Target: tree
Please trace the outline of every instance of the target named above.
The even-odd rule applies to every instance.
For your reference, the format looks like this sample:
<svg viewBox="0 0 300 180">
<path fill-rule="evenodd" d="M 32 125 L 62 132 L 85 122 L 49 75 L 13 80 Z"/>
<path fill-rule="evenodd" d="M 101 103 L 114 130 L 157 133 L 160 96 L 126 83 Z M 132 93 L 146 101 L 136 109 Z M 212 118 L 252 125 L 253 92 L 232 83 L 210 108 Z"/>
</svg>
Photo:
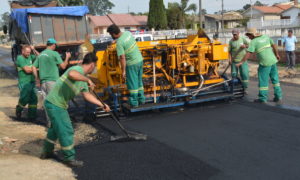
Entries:
<svg viewBox="0 0 300 180">
<path fill-rule="evenodd" d="M 249 4 L 247 4 L 243 6 L 243 9 L 246 10 L 250 8 L 252 6 Z"/>
<path fill-rule="evenodd" d="M 89 9 L 91 14 L 96 15 L 105 15 L 111 13 L 111 9 L 115 6 L 112 2 L 109 1 L 111 0 L 84 0 L 84 4 L 87 5 Z"/>
<path fill-rule="evenodd" d="M 268 4 L 264 4 L 259 1 L 256 1 L 254 4 L 254 6 L 265 6 Z M 243 6 L 243 9 L 246 10 L 250 8 L 251 6 L 251 4 L 247 4 Z"/>
<path fill-rule="evenodd" d="M 256 1 L 254 4 L 254 6 L 266 6 L 268 4 L 264 4 L 259 1 Z"/>
<path fill-rule="evenodd" d="M 78 6 L 83 5 L 83 1 L 81 0 L 57 0 L 58 4 L 61 6 Z"/>
<path fill-rule="evenodd" d="M 6 12 L 2 14 L 1 17 L 1 24 L 3 25 L 7 25 L 8 26 L 9 25 L 10 17 L 10 13 L 8 12 Z"/>
<path fill-rule="evenodd" d="M 111 9 L 115 6 L 110 0 L 57 0 L 59 5 L 62 6 L 77 6 L 84 5 L 88 6 L 90 13 L 90 14 L 95 15 L 105 15 L 111 13 Z"/>
<path fill-rule="evenodd" d="M 150 0 L 149 5 L 148 25 L 149 28 L 153 28 L 157 30 L 162 29 L 166 29 L 167 27 L 167 21 L 166 10 L 164 5 L 163 0 Z"/>
<path fill-rule="evenodd" d="M 181 25 L 180 22 L 181 18 L 182 20 L 179 7 L 177 3 L 168 3 L 167 16 L 168 23 L 168 27 L 171 29 L 179 29 Z"/>
<path fill-rule="evenodd" d="M 184 28 L 186 27 L 187 13 L 191 11 L 193 11 L 195 13 L 197 9 L 197 5 L 193 3 L 189 5 L 188 4 L 189 0 L 181 0 L 181 3 L 180 4 L 176 2 L 174 3 L 172 3 L 171 8 L 176 9 L 177 7 L 178 11 L 177 9 L 180 18 L 179 22 L 179 26 L 180 28 Z"/>
<path fill-rule="evenodd" d="M 202 14 L 203 15 L 207 14 L 207 10 L 205 9 L 203 9 L 201 10 Z"/>
</svg>

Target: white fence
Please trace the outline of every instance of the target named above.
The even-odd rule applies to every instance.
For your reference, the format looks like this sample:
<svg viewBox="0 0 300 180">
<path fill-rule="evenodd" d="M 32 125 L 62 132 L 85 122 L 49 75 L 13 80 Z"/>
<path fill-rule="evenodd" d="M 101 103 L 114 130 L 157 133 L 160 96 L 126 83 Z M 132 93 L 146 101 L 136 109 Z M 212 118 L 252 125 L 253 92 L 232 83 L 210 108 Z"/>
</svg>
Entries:
<svg viewBox="0 0 300 180">
<path fill-rule="evenodd" d="M 252 19 L 247 23 L 247 27 L 250 28 L 264 29 L 265 28 L 276 28 L 298 27 L 300 26 L 300 19 L 298 18 L 293 20 L 289 19 L 284 19 L 268 20 Z"/>
</svg>

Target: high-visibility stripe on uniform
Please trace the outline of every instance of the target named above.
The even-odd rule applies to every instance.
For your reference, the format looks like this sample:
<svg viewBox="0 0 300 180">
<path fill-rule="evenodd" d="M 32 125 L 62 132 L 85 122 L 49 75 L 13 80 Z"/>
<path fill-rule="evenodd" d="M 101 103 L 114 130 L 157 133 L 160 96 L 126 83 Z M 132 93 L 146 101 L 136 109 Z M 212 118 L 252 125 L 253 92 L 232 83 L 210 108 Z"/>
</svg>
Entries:
<svg viewBox="0 0 300 180">
<path fill-rule="evenodd" d="M 19 102 L 18 105 L 23 108 L 24 108 L 26 107 Z"/>
<path fill-rule="evenodd" d="M 64 83 L 70 88 L 71 88 L 71 89 L 76 95 L 78 92 L 78 90 L 77 89 L 71 81 L 65 76 L 61 76 L 60 78 L 63 82 Z"/>
<path fill-rule="evenodd" d="M 141 87 L 137 89 L 140 91 L 145 89 L 143 88 L 145 87 Z"/>
<path fill-rule="evenodd" d="M 259 87 L 259 90 L 263 91 L 264 90 L 268 90 L 270 88 L 266 87 Z"/>
<path fill-rule="evenodd" d="M 74 148 L 74 144 L 72 144 L 68 146 L 63 146 L 65 147 L 61 146 L 62 151 L 63 150 L 70 150 Z"/>
<path fill-rule="evenodd" d="M 29 108 L 37 108 L 37 105 L 28 105 Z"/>
<path fill-rule="evenodd" d="M 269 45 L 264 46 L 259 49 L 258 49 L 256 53 L 260 53 L 261 52 L 267 48 L 271 48 L 271 47 L 270 43 Z"/>
<path fill-rule="evenodd" d="M 18 72 L 19 71 L 23 71 L 23 68 L 21 67 L 17 67 Z M 25 65 L 31 68 L 33 66 L 31 65 Z"/>
<path fill-rule="evenodd" d="M 52 144 L 56 144 L 56 142 L 51 140 L 48 138 L 45 139 L 45 140 Z"/>
<path fill-rule="evenodd" d="M 127 53 L 131 52 L 136 45 L 136 41 L 134 44 L 130 46 L 126 51 L 125 49 L 125 53 Z"/>
<path fill-rule="evenodd" d="M 273 84 L 274 87 L 280 87 L 280 83 L 275 83 L 277 84 Z"/>
<path fill-rule="evenodd" d="M 138 90 L 129 90 L 130 93 L 138 93 Z"/>
</svg>

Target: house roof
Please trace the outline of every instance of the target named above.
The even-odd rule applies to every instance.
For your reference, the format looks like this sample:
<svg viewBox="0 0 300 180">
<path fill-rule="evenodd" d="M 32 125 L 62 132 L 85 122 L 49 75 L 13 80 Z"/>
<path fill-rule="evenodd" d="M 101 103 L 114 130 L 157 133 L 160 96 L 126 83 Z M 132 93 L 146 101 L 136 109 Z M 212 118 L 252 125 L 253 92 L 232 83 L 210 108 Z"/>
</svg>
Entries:
<svg viewBox="0 0 300 180">
<path fill-rule="evenodd" d="M 146 16 L 134 16 L 132 17 L 136 20 L 134 21 L 138 21 L 136 22 L 140 25 L 147 25 L 147 23 L 148 17 Z"/>
<path fill-rule="evenodd" d="M 257 10 L 265 14 L 279 14 L 281 13 L 285 10 L 290 9 L 288 8 L 294 7 L 292 5 L 284 4 L 276 4 L 272 6 L 252 6 L 252 8 Z M 249 7 L 248 11 L 250 9 Z"/>
<path fill-rule="evenodd" d="M 115 23 L 116 25 L 121 26 L 138 25 L 146 25 L 147 23 L 147 16 L 134 16 L 130 14 L 108 14 L 107 16 L 109 17 L 111 21 Z"/>
<path fill-rule="evenodd" d="M 119 26 L 134 25 L 138 24 L 137 23 L 133 17 L 131 16 L 133 15 L 127 14 L 109 14 L 107 15 L 112 22 L 115 22 L 113 23 Z"/>
<path fill-rule="evenodd" d="M 243 17 L 239 12 L 229 11 L 231 12 L 227 12 L 223 14 L 223 19 L 226 20 L 239 20 L 243 19 Z M 218 20 L 222 20 L 222 15 L 220 14 L 205 14 L 206 17 L 208 17 Z"/>
<path fill-rule="evenodd" d="M 292 6 L 292 7 L 283 11 L 283 12 L 281 13 L 286 12 L 292 9 L 297 8 L 295 9 L 300 9 L 300 5 L 295 5 L 297 6 Z"/>
<path fill-rule="evenodd" d="M 96 27 L 99 26 L 108 26 L 114 23 L 106 16 L 90 16 L 90 18 L 93 23 Z"/>
</svg>

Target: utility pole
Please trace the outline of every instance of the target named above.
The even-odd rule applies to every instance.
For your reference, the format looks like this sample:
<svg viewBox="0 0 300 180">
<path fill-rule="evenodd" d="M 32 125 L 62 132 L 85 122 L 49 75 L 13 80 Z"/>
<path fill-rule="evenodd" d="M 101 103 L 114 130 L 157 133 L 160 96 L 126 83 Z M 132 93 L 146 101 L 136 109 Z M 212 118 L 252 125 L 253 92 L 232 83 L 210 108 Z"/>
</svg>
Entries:
<svg viewBox="0 0 300 180">
<path fill-rule="evenodd" d="M 202 29 L 202 0 L 199 0 L 199 28 Z"/>
<path fill-rule="evenodd" d="M 224 0 L 220 1 L 222 2 L 221 5 L 222 6 L 221 9 L 222 21 L 221 19 L 222 27 L 222 32 L 224 35 Z"/>
<path fill-rule="evenodd" d="M 253 0 L 250 0 L 250 9 L 251 7 L 250 11 L 251 15 L 250 22 L 251 29 L 252 27 L 253 11 L 252 2 L 252 1 Z"/>
</svg>

